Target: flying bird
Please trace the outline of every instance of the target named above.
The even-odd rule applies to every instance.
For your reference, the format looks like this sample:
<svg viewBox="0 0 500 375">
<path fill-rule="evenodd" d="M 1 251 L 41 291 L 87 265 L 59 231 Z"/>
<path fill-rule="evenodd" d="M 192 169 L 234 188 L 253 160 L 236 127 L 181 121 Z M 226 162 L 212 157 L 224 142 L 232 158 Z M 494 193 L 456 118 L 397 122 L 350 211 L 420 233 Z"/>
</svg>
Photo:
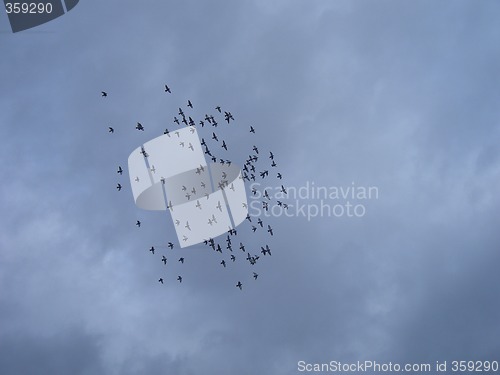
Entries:
<svg viewBox="0 0 500 375">
<path fill-rule="evenodd" d="M 166 265 L 167 261 L 167 259 L 163 254 L 162 258 L 162 262 Z"/>
<path fill-rule="evenodd" d="M 123 171 L 121 167 L 122 166 L 119 166 L 117 172 L 118 174 L 122 175 Z"/>
<path fill-rule="evenodd" d="M 238 287 L 241 291 L 242 289 L 242 284 L 239 280 L 237 284 L 236 283 L 236 287 Z"/>
<path fill-rule="evenodd" d="M 149 251 L 154 255 L 155 250 L 154 246 L 152 246 Z"/>
<path fill-rule="evenodd" d="M 172 249 L 173 249 L 174 246 L 172 242 L 169 242 L 168 245 L 169 248 Z"/>
<path fill-rule="evenodd" d="M 268 225 L 268 230 L 266 230 L 270 233 L 271 237 L 273 235 L 273 231 L 270 225 Z"/>
<path fill-rule="evenodd" d="M 227 152 L 227 146 L 224 140 L 223 139 L 222 148 L 224 148 Z"/>
<path fill-rule="evenodd" d="M 137 122 L 136 129 L 142 131 L 144 131 L 144 129 L 143 125 L 139 122 Z"/>
<path fill-rule="evenodd" d="M 118 191 L 121 191 L 122 187 L 120 183 L 118 183 L 116 188 L 117 188 Z"/>
<path fill-rule="evenodd" d="M 214 108 L 219 112 L 220 114 L 221 112 L 221 108 L 222 107 L 218 106 Z"/>
<path fill-rule="evenodd" d="M 270 255 L 270 256 L 272 255 L 270 249 L 268 245 L 267 244 L 265 248 L 263 247 L 261 247 L 261 253 L 264 255 L 266 255 L 266 253 Z"/>
<path fill-rule="evenodd" d="M 141 225 L 141 223 L 138 219 L 136 222 L 136 226 L 140 227 Z"/>
<path fill-rule="evenodd" d="M 226 268 L 226 264 L 224 260 L 222 260 L 220 264 L 223 265 L 224 268 Z"/>
<path fill-rule="evenodd" d="M 170 88 L 166 85 L 165 86 L 165 92 L 171 93 L 171 92 Z"/>
<path fill-rule="evenodd" d="M 110 127 L 108 127 L 108 132 L 110 133 L 114 133 L 114 128 Z"/>
<path fill-rule="evenodd" d="M 183 265 L 184 261 L 184 259 L 182 256 L 181 259 L 180 257 L 178 261 L 182 263 Z"/>
<path fill-rule="evenodd" d="M 253 276 L 255 280 L 257 280 L 258 274 L 254 272 L 253 271 Z"/>
<path fill-rule="evenodd" d="M 180 276 L 179 275 L 177 279 L 181 284 L 182 280 L 182 277 Z"/>
<path fill-rule="evenodd" d="M 193 106 L 190 100 L 188 100 L 188 102 L 187 106 L 191 108 L 193 108 Z"/>
<path fill-rule="evenodd" d="M 108 96 L 107 92 L 103 91 L 101 91 L 101 96 L 103 97 L 107 97 Z"/>
<path fill-rule="evenodd" d="M 253 127 L 251 125 L 250 127 L 250 132 L 255 134 L 255 131 Z"/>
<path fill-rule="evenodd" d="M 162 284 L 164 283 L 162 278 L 161 277 L 158 281 Z"/>
</svg>

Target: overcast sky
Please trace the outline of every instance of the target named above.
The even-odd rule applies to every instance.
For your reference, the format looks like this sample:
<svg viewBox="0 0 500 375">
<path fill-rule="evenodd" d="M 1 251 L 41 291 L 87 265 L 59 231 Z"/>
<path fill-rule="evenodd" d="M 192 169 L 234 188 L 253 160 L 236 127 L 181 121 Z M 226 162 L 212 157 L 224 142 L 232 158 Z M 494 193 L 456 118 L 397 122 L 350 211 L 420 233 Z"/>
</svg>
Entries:
<svg viewBox="0 0 500 375">
<path fill-rule="evenodd" d="M 433 363 L 448 360 L 500 360 L 500 272 L 500 149 L 500 3 L 496 1 L 353 1 L 311 0 L 118 1 L 82 0 L 70 13 L 40 27 L 12 35 L 4 11 L 0 16 L 0 129 L 1 133 L 0 258 L 0 371 L 1 375 L 36 374 L 131 374 L 286 375 L 299 373 L 297 363 L 372 361 L 400 363 Z M 269 179 L 256 181 L 272 186 L 303 187 L 307 182 L 326 187 L 377 186 L 379 199 L 351 201 L 366 208 L 363 217 L 263 217 L 276 230 L 272 238 L 263 229 L 251 234 L 250 223 L 243 224 L 239 234 L 255 254 L 267 242 L 274 252 L 252 266 L 243 260 L 244 254 L 235 248 L 236 262 L 225 269 L 218 263 L 223 256 L 202 245 L 180 250 L 169 213 L 144 211 L 135 207 L 127 175 L 116 174 L 117 165 L 126 166 L 129 153 L 140 144 L 178 126 L 171 119 L 189 98 L 193 103 L 197 120 L 218 105 L 233 112 L 235 123 L 216 128 L 229 145 L 228 158 L 242 167 L 254 144 L 260 148 L 262 169 L 271 150 L 278 165 Z M 133 129 L 138 120 L 146 127 L 144 133 Z M 177 245 L 173 251 L 162 247 L 170 240 Z M 170 257 L 166 268 L 160 261 L 161 253 Z M 159 247 L 155 256 L 147 251 L 153 244 Z M 212 129 L 199 129 L 208 139 Z M 244 283 L 243 290 L 234 287 L 238 279 Z M 317 204 L 318 200 L 302 200 L 301 204 Z M 283 173 L 283 181 L 275 179 L 276 171 Z M 119 192 L 114 188 L 119 181 L 125 188 Z M 346 204 L 341 198 L 326 204 Z M 173 94 L 162 92 L 166 82 Z M 181 255 L 187 259 L 183 266 L 177 260 Z M 110 95 L 101 99 L 101 89 Z M 182 273 L 182 285 L 175 278 Z"/>
</svg>

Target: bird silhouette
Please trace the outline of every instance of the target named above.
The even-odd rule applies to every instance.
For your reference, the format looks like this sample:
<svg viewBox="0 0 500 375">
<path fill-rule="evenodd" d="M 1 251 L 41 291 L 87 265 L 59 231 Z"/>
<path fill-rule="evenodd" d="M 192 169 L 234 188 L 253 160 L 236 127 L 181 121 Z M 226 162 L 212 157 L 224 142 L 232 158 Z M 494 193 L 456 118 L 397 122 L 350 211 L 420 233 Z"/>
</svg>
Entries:
<svg viewBox="0 0 500 375">
<path fill-rule="evenodd" d="M 101 91 L 101 96 L 103 97 L 107 97 L 108 96 L 107 92 L 103 91 Z"/>
</svg>

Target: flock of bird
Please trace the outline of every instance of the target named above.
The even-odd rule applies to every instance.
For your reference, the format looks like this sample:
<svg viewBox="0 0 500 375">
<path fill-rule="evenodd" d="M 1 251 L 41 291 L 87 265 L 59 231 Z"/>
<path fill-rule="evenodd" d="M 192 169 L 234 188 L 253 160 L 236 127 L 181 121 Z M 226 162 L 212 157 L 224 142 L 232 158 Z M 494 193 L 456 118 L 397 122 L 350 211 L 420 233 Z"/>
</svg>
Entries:
<svg viewBox="0 0 500 375">
<path fill-rule="evenodd" d="M 239 232 L 234 228 L 227 232 L 227 236 L 221 247 L 222 236 L 205 240 L 204 244 L 214 251 L 226 256 L 226 258 L 221 260 L 220 265 L 224 268 L 228 267 L 228 262 L 235 262 L 240 256 L 235 254 L 232 249 L 236 248 L 247 255 L 243 258 L 253 267 L 261 259 L 259 253 L 252 255 L 242 241 L 238 240 L 239 245 L 232 245 Z M 201 143 L 205 153 L 214 163 L 231 164 L 230 160 L 217 156 L 213 148 L 219 144 L 221 149 L 228 150 L 228 144 L 214 131 L 219 125 L 217 118 L 224 112 L 224 121 L 229 125 L 234 118 L 231 112 L 222 110 L 221 106 L 215 106 L 216 116 L 205 114 L 204 119 L 198 122 L 199 128 L 212 127 L 211 136 L 208 141 L 202 138 Z M 269 157 L 262 157 L 257 146 L 253 144 L 252 151 L 244 162 L 242 178 L 247 182 L 269 178 L 271 169 L 276 168 L 277 164 L 273 152 L 269 151 Z M 265 225 L 260 217 L 256 218 L 247 214 L 245 221 L 253 234 L 265 230 L 271 237 L 275 234 L 270 224 Z M 181 108 L 178 108 L 178 116 L 173 116 L 173 123 L 179 126 L 196 126 L 196 121 Z M 262 209 L 268 211 L 273 199 L 265 189 L 262 195 Z M 272 256 L 271 249 L 267 243 L 261 246 L 256 246 L 262 256 Z M 264 170 L 257 172 L 258 160 L 269 160 Z M 287 210 L 289 205 L 276 199 L 275 204 Z M 134 129 L 138 131 L 145 131 L 144 126 L 138 121 Z M 161 261 L 166 266 L 169 258 L 162 254 Z M 284 197 L 287 193 L 286 188 L 282 184 L 280 191 Z M 242 291 L 243 284 L 240 280 L 234 285 Z M 168 242 L 167 247 L 171 250 L 175 248 L 174 242 Z M 252 271 L 252 277 L 255 281 L 259 276 L 258 272 Z M 164 90 L 167 95 L 171 93 L 171 88 L 165 85 Z M 191 101 L 187 100 L 186 108 L 194 109 Z M 122 167 L 118 165 L 117 172 L 121 176 L 124 171 Z M 256 134 L 254 126 L 249 126 L 249 133 Z M 120 192 L 123 188 L 122 183 L 117 183 L 116 188 Z M 280 181 L 283 177 L 280 172 L 276 172 L 276 178 Z M 150 246 L 149 251 L 154 255 L 156 250 L 155 246 Z M 186 257 L 180 257 L 177 262 L 184 264 Z M 111 125 L 107 131 L 114 134 L 115 130 Z M 178 275 L 176 280 L 182 284 L 183 277 Z M 165 280 L 161 276 L 157 281 L 163 285 Z M 108 97 L 108 93 L 102 90 L 101 97 Z M 140 220 L 136 220 L 136 225 L 139 229 L 142 224 Z M 250 191 L 255 196 L 258 191 L 254 188 Z M 143 156 L 147 157 L 147 153 L 142 149 Z M 165 129 L 164 134 L 169 134 L 169 129 Z"/>
</svg>

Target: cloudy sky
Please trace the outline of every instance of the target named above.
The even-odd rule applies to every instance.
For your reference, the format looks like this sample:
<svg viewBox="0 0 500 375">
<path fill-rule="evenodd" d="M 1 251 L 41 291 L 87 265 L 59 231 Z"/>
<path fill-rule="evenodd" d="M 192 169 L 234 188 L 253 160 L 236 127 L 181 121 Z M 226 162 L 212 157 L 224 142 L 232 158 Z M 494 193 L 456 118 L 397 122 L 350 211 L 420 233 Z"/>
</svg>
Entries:
<svg viewBox="0 0 500 375">
<path fill-rule="evenodd" d="M 5 12 L 0 13 L 0 129 L 1 133 L 0 258 L 0 373 L 6 375 L 31 374 L 131 374 L 286 375 L 299 373 L 297 363 L 376 361 L 383 363 L 431 363 L 456 360 L 499 360 L 500 224 L 500 49 L 499 1 L 369 1 L 311 0 L 118 1 L 82 0 L 70 13 L 40 27 L 12 35 Z M 117 165 L 126 166 L 129 153 L 142 143 L 178 126 L 171 119 L 191 99 L 197 119 L 220 105 L 234 114 L 234 124 L 217 128 L 230 147 L 226 156 L 242 167 L 255 143 L 263 154 L 258 168 L 266 169 L 268 151 L 273 151 L 278 167 L 262 186 L 302 187 L 308 183 L 326 187 L 377 187 L 378 197 L 350 200 L 351 204 L 362 204 L 366 212 L 360 217 L 326 215 L 309 219 L 300 214 L 262 218 L 276 229 L 272 239 L 263 229 L 251 234 L 250 224 L 242 225 L 239 235 L 256 254 L 264 242 L 274 251 L 253 266 L 243 260 L 244 254 L 236 248 L 238 261 L 224 269 L 218 262 L 227 257 L 202 246 L 180 249 L 169 214 L 136 209 L 126 174 L 116 174 Z M 318 205 L 319 199 L 289 200 L 290 204 Z M 347 204 L 346 199 L 326 199 L 324 205 Z M 143 133 L 133 129 L 138 120 L 147 128 Z M 170 257 L 166 268 L 160 261 L 161 253 Z M 174 251 L 163 247 L 169 240 L 176 244 Z M 155 256 L 147 251 L 153 244 L 159 247 Z M 163 92 L 165 82 L 173 89 L 170 95 Z M 279 170 L 284 177 L 280 183 L 273 175 Z M 114 188 L 119 181 L 125 186 L 120 193 Z M 244 285 L 241 291 L 234 286 L 239 279 Z M 176 259 L 182 255 L 187 259 L 183 266 Z M 212 129 L 199 132 L 208 139 Z M 101 89 L 110 95 L 101 99 Z M 182 273 L 182 285 L 175 278 Z"/>
</svg>

